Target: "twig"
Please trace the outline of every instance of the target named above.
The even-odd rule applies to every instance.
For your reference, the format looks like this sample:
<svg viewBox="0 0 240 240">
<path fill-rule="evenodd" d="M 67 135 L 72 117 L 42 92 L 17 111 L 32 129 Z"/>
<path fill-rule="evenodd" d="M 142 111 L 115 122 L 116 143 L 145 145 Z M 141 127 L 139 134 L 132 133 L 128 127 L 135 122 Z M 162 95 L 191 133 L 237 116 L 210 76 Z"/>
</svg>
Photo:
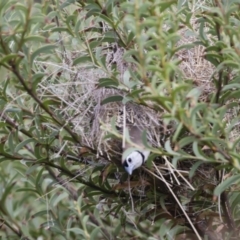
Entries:
<svg viewBox="0 0 240 240">
<path fill-rule="evenodd" d="M 128 186 L 130 201 L 131 199 L 132 212 L 134 212 L 134 204 L 132 195 L 131 190 L 130 181 L 130 177 L 132 176 L 128 175 Z"/>
<path fill-rule="evenodd" d="M 164 178 L 163 176 L 153 161 L 153 165 L 163 180 L 169 190 L 179 206 L 182 211 L 187 219 L 192 228 L 196 235 L 199 240 L 202 240 L 201 236 L 199 234 L 193 224 L 191 220 L 182 206 L 176 195 L 175 195 L 173 191 L 167 182 Z"/>
<path fill-rule="evenodd" d="M 27 240 L 30 239 L 24 236 L 23 235 L 23 234 L 20 228 L 16 229 L 16 225 L 15 227 L 11 226 L 13 225 L 9 223 L 5 220 L 6 219 L 0 218 L 0 222 L 1 221 L 3 222 L 1 223 L 5 225 L 12 230 L 19 238 Z"/>
</svg>

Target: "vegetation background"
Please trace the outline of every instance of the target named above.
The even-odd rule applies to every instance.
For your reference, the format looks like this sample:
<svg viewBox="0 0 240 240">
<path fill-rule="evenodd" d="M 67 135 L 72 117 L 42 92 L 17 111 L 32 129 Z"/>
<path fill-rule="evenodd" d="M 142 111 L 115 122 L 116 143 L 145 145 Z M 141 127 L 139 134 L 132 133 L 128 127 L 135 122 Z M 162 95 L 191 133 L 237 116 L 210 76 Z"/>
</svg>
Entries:
<svg viewBox="0 0 240 240">
<path fill-rule="evenodd" d="M 240 178 L 239 131 L 240 63 L 240 0 L 218 0 L 193 1 L 177 0 L 148 0 L 118 1 L 44 0 L 40 1 L 20 0 L 0 0 L 0 7 L 0 218 L 0 239 L 132 239 L 240 239 L 240 195 L 239 182 Z M 152 151 L 148 164 L 135 172 L 129 180 L 120 163 L 121 153 L 115 149 L 122 136 L 115 127 L 117 108 L 128 104 L 137 106 L 140 112 L 152 114 L 151 126 L 156 125 L 150 132 L 151 137 L 156 127 L 161 125 L 152 141 L 147 143 L 147 134 L 143 134 L 142 143 Z"/>
</svg>

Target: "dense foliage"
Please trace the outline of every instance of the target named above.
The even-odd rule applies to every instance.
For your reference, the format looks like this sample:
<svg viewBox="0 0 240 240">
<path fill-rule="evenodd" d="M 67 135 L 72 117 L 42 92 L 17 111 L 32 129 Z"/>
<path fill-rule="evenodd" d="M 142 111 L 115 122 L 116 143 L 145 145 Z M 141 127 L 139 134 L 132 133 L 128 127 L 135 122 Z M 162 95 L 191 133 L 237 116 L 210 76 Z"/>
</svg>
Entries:
<svg viewBox="0 0 240 240">
<path fill-rule="evenodd" d="M 210 0 L 206 1 L 158 0 L 109 1 L 45 0 L 40 1 L 20 0 L 0 0 L 0 7 L 0 171 L 0 235 L 5 239 L 199 239 L 240 239 L 239 227 L 240 193 L 238 185 L 240 178 L 239 132 L 240 60 L 240 1 Z M 149 146 L 143 135 L 143 141 L 152 153 L 148 163 L 142 170 L 134 172 L 130 180 L 131 193 L 128 189 L 127 175 L 116 159 L 109 159 L 106 153 L 98 151 L 97 144 L 87 144 L 90 140 L 83 134 L 91 131 L 91 117 L 88 112 L 94 111 L 94 102 L 90 102 L 91 90 L 87 89 L 92 81 L 97 89 L 113 90 L 123 93 L 102 99 L 102 105 L 114 102 L 132 102 L 153 110 L 161 115 L 161 120 L 165 126 L 172 125 L 172 132 L 164 141 L 162 147 Z M 202 81 L 198 81 L 198 76 L 188 76 L 182 67 L 184 62 L 198 61 L 189 55 L 183 59 L 179 55 L 197 48 L 205 49 L 197 57 L 208 63 L 213 72 Z M 132 67 L 121 73 L 115 64 L 109 64 L 107 49 L 114 46 L 123 51 L 125 61 Z M 112 127 L 107 138 L 121 137 L 115 128 L 113 118 Z M 183 36 L 190 38 L 188 42 L 182 41 Z M 171 172 L 160 166 L 170 166 Z M 122 73 L 123 82 L 118 79 Z M 76 96 L 81 100 L 80 106 Z"/>
</svg>

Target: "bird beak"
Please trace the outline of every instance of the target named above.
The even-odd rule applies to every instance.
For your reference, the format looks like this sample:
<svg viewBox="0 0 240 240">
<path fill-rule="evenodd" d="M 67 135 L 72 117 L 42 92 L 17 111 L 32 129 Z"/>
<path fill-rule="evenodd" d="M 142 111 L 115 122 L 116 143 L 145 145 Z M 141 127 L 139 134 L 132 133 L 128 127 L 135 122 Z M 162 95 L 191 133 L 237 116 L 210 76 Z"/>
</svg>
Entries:
<svg viewBox="0 0 240 240">
<path fill-rule="evenodd" d="M 130 175 L 132 175 L 133 169 L 129 167 L 125 167 L 126 172 Z"/>
</svg>

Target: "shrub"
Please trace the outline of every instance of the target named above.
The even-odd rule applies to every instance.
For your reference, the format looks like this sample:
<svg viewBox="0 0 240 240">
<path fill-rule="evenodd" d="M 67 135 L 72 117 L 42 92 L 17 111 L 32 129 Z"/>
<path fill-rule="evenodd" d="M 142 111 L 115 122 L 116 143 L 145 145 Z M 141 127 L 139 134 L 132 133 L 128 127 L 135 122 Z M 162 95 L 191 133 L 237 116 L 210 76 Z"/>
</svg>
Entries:
<svg viewBox="0 0 240 240">
<path fill-rule="evenodd" d="M 1 118 L 0 167 L 1 177 L 0 206 L 1 234 L 4 238 L 43 239 L 113 239 L 117 238 L 132 239 L 239 239 L 239 194 L 238 187 L 240 166 L 238 127 L 240 41 L 238 1 L 207 1 L 199 3 L 188 1 L 58 1 L 28 1 L 2 0 L 0 4 L 0 64 L 1 80 L 0 104 Z M 152 152 L 146 166 L 139 169 L 128 179 L 120 163 L 122 134 L 116 128 L 121 110 L 146 130 L 142 137 L 143 144 Z"/>
</svg>

